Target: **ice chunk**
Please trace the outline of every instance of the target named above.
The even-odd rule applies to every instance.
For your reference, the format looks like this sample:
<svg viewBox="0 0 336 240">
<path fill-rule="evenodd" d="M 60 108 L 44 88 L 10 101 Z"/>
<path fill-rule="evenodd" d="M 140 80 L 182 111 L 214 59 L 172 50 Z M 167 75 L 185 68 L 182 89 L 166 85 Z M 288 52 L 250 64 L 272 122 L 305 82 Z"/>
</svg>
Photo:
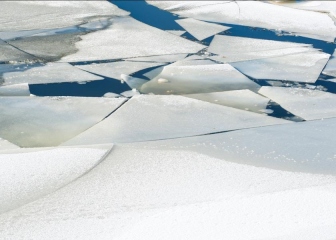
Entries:
<svg viewBox="0 0 336 240">
<path fill-rule="evenodd" d="M 306 120 L 310 120 L 327 118 L 336 117 L 336 95 L 331 93 L 315 90 L 295 88 L 271 87 L 262 87 L 259 91 L 259 93 L 271 99 L 281 105 L 283 108 L 297 116 L 298 116 Z"/>
<path fill-rule="evenodd" d="M 262 113 L 266 109 L 269 99 L 261 96 L 249 90 L 234 90 L 236 91 L 214 92 L 210 93 L 192 94 L 188 94 L 184 96 L 204 101 L 217 104 L 240 109 L 245 110 L 252 111 L 258 113 Z"/>
<path fill-rule="evenodd" d="M 162 71 L 164 67 L 165 66 L 160 66 L 162 67 L 158 67 L 144 74 L 143 75 L 148 78 L 150 79 L 154 78 L 159 75 Z"/>
<path fill-rule="evenodd" d="M 142 79 L 129 76 L 122 74 L 121 76 L 121 80 L 126 82 L 128 86 L 132 89 L 139 89 L 143 84 L 147 82 L 146 80 Z"/>
<path fill-rule="evenodd" d="M 304 53 L 300 53 L 270 58 L 247 61 L 237 62 L 231 63 L 231 65 L 244 74 L 256 79 L 277 80 L 282 80 L 299 82 L 314 83 L 318 78 L 328 60 L 330 55 L 325 53 L 319 52 L 308 52 Z"/>
<path fill-rule="evenodd" d="M 61 61 L 71 62 L 91 60 L 119 59 L 136 57 L 171 54 L 190 53 L 195 53 L 206 47 L 202 45 L 163 31 L 140 22 L 130 17 L 114 18 L 111 26 L 104 30 L 93 32 L 81 37 L 82 41 L 76 43 L 76 47 L 80 50 L 77 53 L 63 57 Z"/>
<path fill-rule="evenodd" d="M 227 30 L 231 28 L 217 24 L 209 23 L 190 18 L 187 18 L 185 19 L 176 20 L 176 22 L 186 30 L 193 36 L 200 41 L 216 34 Z"/>
<path fill-rule="evenodd" d="M 157 76 L 142 86 L 140 91 L 144 93 L 165 94 L 185 94 L 202 93 L 224 91 L 246 89 L 255 90 L 259 88 L 259 85 L 252 81 L 236 70 L 231 66 L 227 64 L 199 65 L 184 66 L 174 65 L 164 67 L 162 72 Z M 166 79 L 170 82 L 166 84 L 162 84 L 157 81 L 161 78 Z M 196 62 L 196 60 L 190 62 Z"/>
<path fill-rule="evenodd" d="M 103 97 L 110 98 L 120 97 L 120 95 L 115 93 L 110 92 L 106 92 L 108 93 L 105 93 Z"/>
<path fill-rule="evenodd" d="M 323 70 L 323 74 L 331 76 L 336 77 L 336 57 L 335 59 L 336 53 L 336 49 L 333 54 L 327 64 Z"/>
<path fill-rule="evenodd" d="M 94 98 L 72 97 L 0 97 L 0 110 L 1 114 L 0 123 L 0 137 L 10 141 L 22 147 L 55 146 L 73 137 L 91 127 L 103 119 L 122 104 L 126 100 L 115 98 Z"/>
<path fill-rule="evenodd" d="M 87 19 L 97 18 L 101 16 L 123 16 L 128 15 L 128 13 L 118 8 L 114 5 L 106 1 L 95 2 L 85 1 L 74 2 L 50 1 L 2 1 L 0 9 L 0 31 L 14 31 L 31 30 L 46 29 L 59 28 L 77 25 L 87 22 Z"/>
<path fill-rule="evenodd" d="M 186 31 L 178 30 L 167 30 L 165 31 L 175 35 L 180 36 L 184 34 L 185 32 L 186 34 Z"/>
<path fill-rule="evenodd" d="M 0 86 L 0 96 L 30 96 L 30 92 L 29 87 L 27 83 L 23 83 L 21 84 L 17 84 L 6 86 Z"/>
<path fill-rule="evenodd" d="M 103 78 L 89 73 L 81 70 L 66 63 L 48 63 L 46 64 L 24 65 L 25 64 L 17 65 L 4 65 L 0 66 L 0 72 L 4 81 L 4 85 L 8 85 L 24 83 L 33 84 L 40 84 L 64 82 L 78 82 L 85 81 L 102 80 Z"/>
<path fill-rule="evenodd" d="M 13 149 L 19 148 L 19 147 L 15 145 L 4 139 L 0 138 L 0 150 L 4 150 Z"/>
<path fill-rule="evenodd" d="M 124 105 L 103 121 L 67 142 L 63 145 L 70 145 L 87 144 L 92 142 L 99 143 L 110 143 L 131 142 L 172 138 L 183 137 L 236 129 L 277 124 L 289 123 L 289 121 L 274 118 L 236 109 L 205 102 L 180 96 L 139 95 L 132 98 Z"/>
<path fill-rule="evenodd" d="M 37 60 L 37 58 L 19 50 L 1 40 L 0 41 L 0 62 L 20 61 L 22 62 L 27 61 L 32 61 Z"/>
<path fill-rule="evenodd" d="M 110 150 L 112 146 L 103 145 L 103 146 L 95 145 L 97 146 L 91 146 L 67 148 L 63 147 L 57 148 L 44 148 L 24 149 L 5 151 L 0 152 L 0 161 L 1 165 L 0 174 L 0 193 L 1 197 L 0 204 L 0 214 L 18 207 L 33 201 L 41 197 L 51 193 L 68 184 L 82 175 L 97 165 Z"/>
<path fill-rule="evenodd" d="M 144 69 L 162 65 L 162 63 L 140 62 L 122 61 L 117 62 L 103 63 L 98 64 L 82 65 L 76 65 L 76 67 L 86 71 L 94 73 L 99 75 L 104 76 L 115 79 L 121 80 L 121 74 L 129 75 L 136 72 Z"/>
<path fill-rule="evenodd" d="M 141 94 L 134 88 L 132 90 L 126 91 L 125 91 L 119 94 L 125 97 L 130 98 Z"/>
<path fill-rule="evenodd" d="M 186 54 L 171 54 L 173 55 L 168 55 L 150 56 L 146 57 L 130 58 L 126 60 L 130 61 L 134 61 L 151 62 L 164 62 L 162 63 L 170 62 L 174 62 L 183 59 L 188 55 Z"/>
<path fill-rule="evenodd" d="M 336 27 L 332 19 L 327 14 L 290 8 L 257 1 L 237 1 L 211 3 L 205 1 L 201 3 L 194 1 L 185 2 L 177 1 L 147 1 L 148 3 L 172 12 L 181 16 L 206 21 L 242 25 L 247 26 L 280 30 L 297 34 L 309 35 L 314 38 L 333 42 L 336 35 Z"/>
</svg>

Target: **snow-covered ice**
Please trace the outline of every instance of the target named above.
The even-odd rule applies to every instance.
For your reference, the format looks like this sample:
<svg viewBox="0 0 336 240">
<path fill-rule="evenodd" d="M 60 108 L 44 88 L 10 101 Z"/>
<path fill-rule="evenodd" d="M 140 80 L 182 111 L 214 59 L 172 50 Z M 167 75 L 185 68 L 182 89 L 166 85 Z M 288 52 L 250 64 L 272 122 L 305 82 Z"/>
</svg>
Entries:
<svg viewBox="0 0 336 240">
<path fill-rule="evenodd" d="M 0 96 L 30 96 L 30 94 L 29 85 L 26 83 L 20 83 L 22 84 L 17 84 L 5 86 L 0 86 Z"/>
</svg>

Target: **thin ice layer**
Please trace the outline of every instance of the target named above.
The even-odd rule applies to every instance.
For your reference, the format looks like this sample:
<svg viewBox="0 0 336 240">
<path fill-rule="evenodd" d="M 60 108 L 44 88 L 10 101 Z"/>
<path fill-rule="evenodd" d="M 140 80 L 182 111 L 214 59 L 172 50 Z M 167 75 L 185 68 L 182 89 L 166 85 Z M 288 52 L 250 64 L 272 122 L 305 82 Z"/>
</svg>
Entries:
<svg viewBox="0 0 336 240">
<path fill-rule="evenodd" d="M 335 59 L 336 53 L 336 49 L 333 54 L 329 60 L 327 64 L 323 70 L 323 74 L 331 76 L 336 77 L 336 57 Z"/>
<path fill-rule="evenodd" d="M 10 45 L 6 43 L 0 39 L 0 62 L 18 61 L 25 62 L 23 61 L 28 61 L 37 60 L 37 58 L 19 50 Z"/>
<path fill-rule="evenodd" d="M 236 129 L 278 124 L 290 123 L 284 120 L 265 116 L 249 112 L 205 102 L 180 96 L 137 95 L 131 99 L 114 113 L 103 121 L 86 131 L 65 143 L 65 145 L 89 144 L 93 142 L 98 143 L 109 143 L 132 142 L 172 138 L 183 137 Z"/>
<path fill-rule="evenodd" d="M 220 152 L 225 145 L 220 140 L 225 134 L 206 136 L 213 142 L 194 138 L 165 141 L 156 141 L 116 146 L 104 161 L 87 174 L 51 195 L 0 216 L 0 229 L 2 236 L 18 239 L 32 238 L 38 240 L 51 236 L 55 239 L 112 239 L 116 236 L 120 239 L 159 239 L 252 239 L 262 238 L 266 239 L 290 235 L 290 237 L 299 233 L 315 235 L 317 239 L 332 238 L 334 232 L 336 208 L 335 176 L 283 171 L 230 162 L 226 161 L 225 150 L 217 157 L 207 156 L 207 152 Z M 274 134 L 260 139 L 269 147 L 278 136 Z M 298 135 L 292 135 L 297 137 L 295 144 L 302 147 L 307 148 L 302 142 Z M 259 137 L 250 134 L 254 138 L 249 144 L 259 144 Z M 288 147 L 285 143 L 280 151 L 288 151 Z M 324 146 L 314 139 L 312 140 L 320 146 Z M 322 154 L 321 160 L 329 154 Z M 291 134 L 283 130 L 281 134 Z M 310 155 L 310 160 L 314 160 L 314 155 Z M 327 227 L 328 231 L 320 231 Z M 306 129 L 305 134 L 311 133 Z M 264 148 L 259 145 L 258 150 Z"/>
<path fill-rule="evenodd" d="M 183 96 L 208 102 L 222 105 L 239 109 L 251 111 L 258 113 L 262 113 L 266 109 L 269 99 L 261 96 L 249 90 L 234 90 L 236 91 L 214 92 L 210 93 L 192 94 L 188 94 Z"/>
<path fill-rule="evenodd" d="M 128 13 L 118 8 L 114 5 L 106 1 L 101 1 L 97 2 L 93 1 L 78 1 L 74 2 L 56 1 L 1 1 L 0 14 L 0 31 L 20 31 L 24 30 L 47 29 L 67 27 L 81 24 L 92 18 L 104 16 L 123 16 L 128 15 Z"/>
<path fill-rule="evenodd" d="M 276 57 L 269 58 L 238 62 L 231 63 L 231 65 L 244 74 L 251 77 L 255 79 L 276 80 L 282 80 L 298 82 L 313 83 L 317 80 L 328 60 L 330 55 L 325 53 L 319 52 L 307 52 L 305 53 L 300 53 Z"/>
<path fill-rule="evenodd" d="M 30 92 L 28 83 L 24 83 L 20 84 L 16 84 L 7 86 L 0 86 L 0 96 L 30 96 Z"/>
<path fill-rule="evenodd" d="M 126 59 L 129 61 L 133 61 L 150 62 L 160 62 L 164 63 L 173 62 L 186 58 L 188 54 L 174 54 L 170 55 L 164 55 L 154 56 L 142 57 L 132 58 Z"/>
<path fill-rule="evenodd" d="M 77 68 L 103 76 L 104 76 L 115 79 L 121 80 L 121 76 L 122 74 L 129 75 L 138 71 L 149 68 L 157 66 L 162 65 L 162 63 L 140 62 L 124 61 L 118 61 L 120 62 L 101 63 L 97 64 L 81 65 L 76 65 Z"/>
<path fill-rule="evenodd" d="M 192 1 L 146 1 L 149 3 L 184 17 L 188 17 L 204 21 L 217 22 L 247 26 L 271 29 L 295 33 L 295 34 L 308 35 L 313 38 L 329 41 L 333 42 L 336 36 L 336 27 L 332 19 L 327 14 L 315 12 L 299 10 L 257 1 L 236 1 L 211 3 L 205 2 L 201 3 Z"/>
<path fill-rule="evenodd" d="M 43 148 L 25 149 L 6 151 L 0 152 L 0 193 L 1 197 L 0 204 L 0 214 L 36 200 L 41 197 L 51 193 L 68 184 L 82 175 L 97 165 L 110 150 L 112 145 L 104 146 L 95 145 L 83 147 L 78 146 L 71 148 Z"/>
<path fill-rule="evenodd" d="M 67 63 L 46 63 L 48 64 L 43 64 L 27 65 L 23 64 L 15 65 L 4 65 L 0 66 L 0 72 L 5 85 L 20 84 L 20 83 L 37 84 L 57 83 L 62 82 L 77 82 L 98 80 L 102 80 L 103 78 L 89 73 L 81 70 Z"/>
<path fill-rule="evenodd" d="M 170 54 L 191 53 L 195 53 L 206 47 L 202 45 L 163 31 L 140 22 L 130 17 L 122 17 L 120 18 L 113 18 L 111 26 L 104 30 L 93 32 L 81 37 L 82 41 L 77 42 L 76 47 L 80 50 L 76 53 L 62 58 L 62 61 L 71 62 L 91 60 L 96 60 L 117 59 L 148 56 Z"/>
<path fill-rule="evenodd" d="M 22 147 L 33 147 L 56 146 L 88 129 L 103 119 L 122 104 L 125 100 L 124 99 L 102 98 L 66 97 L 0 97 L 0 110 L 1 114 L 0 123 L 0 137 L 9 141 Z"/>
<path fill-rule="evenodd" d="M 285 109 L 295 115 L 307 120 L 321 119 L 328 118 L 336 117 L 336 94 L 334 94 L 317 90 L 294 88 L 272 87 L 262 87 L 259 91 L 259 93 L 271 99 L 281 105 Z"/>
<path fill-rule="evenodd" d="M 175 21 L 181 26 L 189 33 L 193 36 L 200 41 L 216 34 L 227 30 L 231 28 L 217 24 L 209 23 L 190 18 L 185 18 L 187 19 L 180 19 Z"/>
<path fill-rule="evenodd" d="M 144 93 L 165 94 L 188 94 L 201 93 L 225 91 L 233 90 L 248 89 L 255 90 L 259 88 L 260 86 L 239 72 L 231 66 L 227 64 L 198 65 L 180 66 L 177 63 L 164 67 L 160 74 L 142 86 L 140 91 Z M 199 60 L 189 61 L 192 62 L 196 62 Z"/>
</svg>

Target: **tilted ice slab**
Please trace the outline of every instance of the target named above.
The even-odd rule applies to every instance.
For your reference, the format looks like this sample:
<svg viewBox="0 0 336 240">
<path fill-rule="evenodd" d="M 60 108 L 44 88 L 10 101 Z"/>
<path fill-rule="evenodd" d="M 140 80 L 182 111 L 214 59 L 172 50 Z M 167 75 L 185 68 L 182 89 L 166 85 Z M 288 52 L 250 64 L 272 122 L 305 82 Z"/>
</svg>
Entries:
<svg viewBox="0 0 336 240">
<path fill-rule="evenodd" d="M 327 64 L 323 70 L 323 74 L 331 76 L 336 77 L 336 57 L 335 59 L 336 53 L 336 49 L 333 54 Z"/>
<path fill-rule="evenodd" d="M 140 22 L 130 17 L 122 17 L 120 18 L 113 18 L 111 26 L 104 30 L 93 32 L 81 37 L 82 41 L 77 42 L 76 46 L 79 50 L 77 53 L 63 57 L 62 61 L 70 62 L 92 60 L 118 59 L 136 57 L 171 54 L 190 53 L 195 53 L 206 47 L 202 45 L 163 31 Z"/>
<path fill-rule="evenodd" d="M 134 61 L 149 62 L 163 62 L 161 63 L 174 62 L 183 59 L 188 55 L 186 54 L 173 54 L 171 55 L 164 55 L 152 56 L 144 57 L 130 58 L 126 60 L 130 61 Z"/>
<path fill-rule="evenodd" d="M 0 62 L 19 61 L 23 62 L 25 61 L 29 61 L 36 60 L 36 57 L 30 55 L 17 49 L 10 45 L 6 43 L 0 39 Z"/>
<path fill-rule="evenodd" d="M 196 94 L 188 94 L 183 96 L 208 102 L 222 105 L 239 109 L 251 111 L 258 113 L 262 113 L 266 110 L 267 105 L 270 100 L 255 93 L 249 90 L 233 90 L 235 91 L 216 92 Z"/>
<path fill-rule="evenodd" d="M 19 148 L 19 147 L 11 143 L 7 140 L 0 138 L 0 150 L 16 149 Z"/>
<path fill-rule="evenodd" d="M 256 79 L 277 80 L 282 80 L 299 82 L 314 83 L 318 78 L 328 60 L 330 55 L 325 53 L 319 52 L 310 52 L 293 54 L 282 56 L 248 61 L 236 62 L 230 64 L 244 74 Z"/>
<path fill-rule="evenodd" d="M 336 209 L 335 176 L 297 172 L 291 172 L 235 163 L 225 151 L 226 144 L 222 140 L 227 133 L 202 137 L 119 145 L 114 148 L 106 159 L 85 175 L 56 192 L 29 204 L 0 216 L 0 235 L 5 238 L 24 239 L 28 237 L 32 239 L 61 239 L 144 239 L 186 239 L 254 239 L 261 237 L 265 239 L 294 234 L 298 231 L 317 234 L 317 240 L 322 236 L 332 236 L 329 228 L 334 229 Z M 300 133 L 306 136 L 312 133 L 308 126 L 298 134 L 297 124 L 286 124 L 281 127 L 293 126 L 295 140 L 289 137 L 287 143 L 281 139 L 281 153 L 288 151 L 302 157 L 295 149 L 289 150 L 288 141 L 292 142 L 306 152 L 313 153 L 312 147 L 307 149 L 307 143 L 323 146 L 325 142 L 328 153 L 322 153 L 317 159 L 324 160 L 334 149 L 331 142 L 326 139 L 322 142 L 315 138 L 302 140 Z M 266 131 L 266 137 L 259 138 L 259 135 L 248 134 L 252 139 L 244 143 L 257 146 L 256 151 L 266 151 L 260 140 L 267 146 L 277 147 L 274 141 L 278 142 L 277 131 L 273 135 Z M 315 160 L 315 155 L 307 155 L 308 159 L 318 166 L 322 163 Z M 329 126 L 322 128 L 328 136 L 332 136 Z M 291 135 L 291 132 L 280 129 L 279 135 Z M 240 152 L 233 148 L 235 153 L 244 157 L 245 151 Z M 219 153 L 217 157 L 207 156 L 209 152 Z M 266 163 L 273 164 L 272 157 Z M 325 226 L 329 231 L 320 231 Z M 238 146 L 243 143 L 234 140 Z"/>
<path fill-rule="evenodd" d="M 148 1 L 148 3 L 172 12 L 181 16 L 207 21 L 241 25 L 255 27 L 279 30 L 290 32 L 297 34 L 308 35 L 313 38 L 329 41 L 333 42 L 336 35 L 336 27 L 332 19 L 327 14 L 296 9 L 255 1 L 225 2 L 226 3 L 210 4 L 206 5 L 206 2 L 201 3 L 204 6 L 200 7 L 200 3 L 181 1 L 170 2 L 166 1 Z"/>
<path fill-rule="evenodd" d="M 336 117 L 336 94 L 315 90 L 295 88 L 269 87 L 262 87 L 259 91 L 259 93 L 271 99 L 281 105 L 283 108 L 297 116 L 298 116 L 306 120 L 310 120 L 328 118 Z"/>
<path fill-rule="evenodd" d="M 236 129 L 278 124 L 290 123 L 284 120 L 265 116 L 232 108 L 209 103 L 185 97 L 179 96 L 137 95 L 128 101 L 128 102 L 107 118 L 98 124 L 72 139 L 62 145 L 72 145 L 98 143 L 109 143 L 132 142 L 172 138 L 183 137 Z"/>
<path fill-rule="evenodd" d="M 189 33 L 193 36 L 200 41 L 216 34 L 227 30 L 231 28 L 217 24 L 209 23 L 190 18 L 185 18 L 187 19 L 180 19 L 175 21 L 181 26 Z"/>
<path fill-rule="evenodd" d="M 106 1 L 95 2 L 85 1 L 76 2 L 36 1 L 2 1 L 0 9 L 0 31 L 14 31 L 46 29 L 67 27 L 81 24 L 87 21 L 87 19 L 98 18 L 102 16 L 123 16 L 128 15 L 128 13 L 118 8 L 114 5 Z"/>
<path fill-rule="evenodd" d="M 46 63 L 48 64 L 24 65 L 25 64 L 17 65 L 6 65 L 0 66 L 0 72 L 4 81 L 3 85 L 8 85 L 24 83 L 33 84 L 45 84 L 49 83 L 70 82 L 77 82 L 98 80 L 102 80 L 103 78 L 89 73 L 81 70 L 66 63 Z"/>
<path fill-rule="evenodd" d="M 84 147 L 78 146 L 71 148 L 43 148 L 25 149 L 1 151 L 0 156 L 1 169 L 0 170 L 0 214 L 18 207 L 33 201 L 41 197 L 51 193 L 68 184 L 87 172 L 98 164 L 110 150 L 112 146 L 102 146 L 97 145 Z"/>
<path fill-rule="evenodd" d="M 103 119 L 122 104 L 125 100 L 124 99 L 100 98 L 65 97 L 0 97 L 0 110 L 1 114 L 0 123 L 0 137 L 7 140 L 22 147 L 31 147 L 56 146 L 88 129 Z"/>
<path fill-rule="evenodd" d="M 80 65 L 76 65 L 77 68 L 93 73 L 115 79 L 121 80 L 121 76 L 122 74 L 129 75 L 136 72 L 144 69 L 162 65 L 162 63 L 140 62 L 124 61 L 120 61 L 118 62 L 102 63 L 98 64 Z"/>
<path fill-rule="evenodd" d="M 0 96 L 30 96 L 30 92 L 28 83 L 20 83 L 22 84 L 17 84 L 6 86 L 0 86 Z"/>
<path fill-rule="evenodd" d="M 231 66 L 227 64 L 198 65 L 180 66 L 175 63 L 175 64 L 164 67 L 161 73 L 141 87 L 140 91 L 144 93 L 165 94 L 185 94 L 202 93 L 224 91 L 244 89 L 257 90 L 260 86 L 239 72 Z M 196 60 L 190 62 L 198 62 Z"/>
</svg>

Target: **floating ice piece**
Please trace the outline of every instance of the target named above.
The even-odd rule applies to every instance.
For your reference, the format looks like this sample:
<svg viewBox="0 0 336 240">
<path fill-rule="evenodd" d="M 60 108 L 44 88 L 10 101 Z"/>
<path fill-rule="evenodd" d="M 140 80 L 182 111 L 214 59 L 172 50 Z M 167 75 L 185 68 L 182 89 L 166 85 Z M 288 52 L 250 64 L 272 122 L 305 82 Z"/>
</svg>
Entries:
<svg viewBox="0 0 336 240">
<path fill-rule="evenodd" d="M 327 64 L 323 70 L 323 74 L 331 76 L 336 77 L 336 49 L 333 54 Z"/>
<path fill-rule="evenodd" d="M 336 27 L 332 19 L 327 14 L 315 12 L 299 10 L 286 7 L 272 5 L 272 4 L 256 1 L 219 2 L 217 4 L 204 2 L 200 3 L 192 1 L 182 3 L 179 1 L 147 1 L 148 3 L 172 12 L 181 16 L 206 21 L 240 25 L 280 30 L 297 34 L 309 35 L 314 38 L 333 42 L 336 35 Z"/>
<path fill-rule="evenodd" d="M 193 36 L 200 41 L 216 34 L 227 30 L 231 28 L 217 24 L 209 23 L 190 18 L 186 18 L 188 19 L 184 19 L 176 20 L 176 22 L 186 30 Z"/>
<path fill-rule="evenodd" d="M 128 86 L 132 89 L 139 89 L 143 84 L 147 82 L 146 80 L 142 79 L 129 76 L 122 74 L 121 76 L 121 80 L 126 82 Z"/>
<path fill-rule="evenodd" d="M 21 61 L 20 62 L 28 61 L 32 61 L 37 60 L 37 58 L 19 50 L 8 44 L 0 40 L 0 62 Z"/>
<path fill-rule="evenodd" d="M 102 146 L 96 145 L 94 146 L 87 146 L 83 147 L 77 146 L 73 148 L 43 148 L 25 149 L 1 151 L 0 156 L 1 169 L 0 170 L 0 193 L 1 197 L 0 204 L 0 214 L 28 203 L 53 192 L 75 180 L 97 165 L 111 149 L 112 145 L 104 145 Z"/>
<path fill-rule="evenodd" d="M 7 140 L 0 138 L 0 150 L 16 149 L 19 148 L 18 146 L 11 143 Z"/>
<path fill-rule="evenodd" d="M 121 74 L 129 75 L 136 72 L 144 69 L 162 65 L 162 63 L 140 62 L 122 61 L 117 62 L 103 63 L 98 64 L 82 65 L 76 65 L 76 67 L 86 71 L 94 73 L 99 75 L 104 76 L 115 79 L 122 80 L 121 78 Z"/>
<path fill-rule="evenodd" d="M 261 96 L 249 90 L 234 90 L 236 91 L 214 92 L 210 93 L 192 94 L 184 95 L 184 96 L 208 102 L 222 105 L 239 109 L 251 111 L 258 113 L 262 113 L 266 109 L 269 99 Z"/>
<path fill-rule="evenodd" d="M 166 55 L 152 56 L 144 57 L 132 58 L 126 59 L 129 61 L 133 61 L 150 62 L 161 62 L 163 63 L 174 62 L 185 58 L 188 54 L 174 54 L 170 55 Z"/>
<path fill-rule="evenodd" d="M 167 30 L 165 31 L 175 35 L 180 36 L 184 34 L 185 32 L 186 34 L 186 31 L 178 30 Z"/>
<path fill-rule="evenodd" d="M 72 97 L 0 97 L 0 110 L 1 114 L 0 123 L 0 137 L 8 140 L 22 147 L 32 147 L 55 146 L 73 137 L 91 127 L 103 119 L 122 104 L 126 100 L 117 98 L 94 98 Z"/>
<path fill-rule="evenodd" d="M 330 55 L 320 52 L 308 52 L 304 53 L 300 53 L 264 59 L 260 59 L 248 61 L 236 62 L 230 64 L 244 74 L 251 77 L 255 79 L 276 80 L 282 80 L 298 82 L 314 83 L 318 78 L 328 60 Z"/>
<path fill-rule="evenodd" d="M 164 66 L 160 66 L 162 67 L 158 67 L 148 72 L 143 74 L 144 76 L 150 79 L 152 79 L 160 74 L 164 68 Z"/>
<path fill-rule="evenodd" d="M 202 93 L 224 91 L 246 89 L 257 90 L 260 86 L 246 77 L 231 66 L 227 64 L 200 65 L 180 66 L 175 64 L 166 66 L 160 74 L 142 86 L 140 91 L 144 93 L 165 94 L 185 94 Z M 157 80 L 161 78 L 166 79 L 170 82 L 167 84 L 160 84 Z M 198 62 L 196 60 L 190 62 Z"/>
<path fill-rule="evenodd" d="M 295 88 L 269 87 L 262 87 L 259 91 L 259 93 L 271 99 L 281 105 L 285 109 L 295 115 L 307 120 L 322 119 L 327 118 L 336 117 L 336 95 L 331 93 L 315 90 Z"/>
<path fill-rule="evenodd" d="M 29 87 L 27 83 L 23 83 L 21 84 L 17 84 L 6 86 L 0 86 L 0 96 L 30 96 L 30 92 Z"/>
<path fill-rule="evenodd" d="M 19 83 L 38 84 L 57 83 L 62 82 L 77 82 L 98 80 L 102 80 L 103 78 L 89 73 L 81 70 L 66 63 L 48 63 L 44 65 L 41 64 L 29 65 L 20 64 L 22 65 L 4 65 L 0 66 L 0 72 L 4 81 L 4 85 L 21 84 Z"/>
<path fill-rule="evenodd" d="M 71 62 L 91 60 L 119 59 L 137 57 L 172 54 L 191 53 L 197 52 L 206 47 L 202 45 L 174 35 L 142 23 L 130 17 L 114 18 L 111 26 L 104 30 L 98 31 L 82 36 L 82 41 L 77 42 L 76 47 L 80 50 L 74 54 L 63 57 L 61 61 Z"/>
<path fill-rule="evenodd" d="M 104 94 L 103 97 L 110 98 L 120 97 L 120 95 L 115 93 L 109 92 L 108 92 Z"/>
<path fill-rule="evenodd" d="M 109 143 L 132 142 L 182 137 L 211 133 L 221 131 L 227 131 L 235 129 L 269 125 L 289 123 L 289 121 L 274 118 L 249 112 L 205 102 L 180 96 L 139 95 L 132 98 L 124 105 L 103 121 L 67 142 L 63 145 L 70 145 L 87 144 L 92 142 L 99 143 Z"/>
<path fill-rule="evenodd" d="M 261 128 L 253 129 L 263 131 L 266 136 L 255 135 L 254 132 L 248 134 L 249 142 L 242 136 L 242 143 L 223 134 L 218 134 L 202 137 L 131 144 L 118 145 L 105 160 L 85 175 L 54 193 L 27 205 L 4 214 L 0 216 L 2 238 L 23 239 L 29 237 L 36 240 L 47 239 L 49 235 L 56 239 L 112 239 L 116 236 L 120 239 L 163 239 L 253 239 L 261 238 L 267 239 L 296 234 L 307 230 L 319 239 L 332 238 L 335 234 L 336 195 L 335 190 L 335 176 L 297 172 L 290 172 L 229 162 L 224 160 L 234 161 L 226 151 L 225 140 L 238 146 L 257 146 L 257 151 L 265 152 L 267 158 L 269 149 L 260 144 L 260 140 L 268 147 L 276 148 L 281 153 L 289 149 L 288 141 L 299 147 L 305 153 L 314 153 L 326 142 L 327 151 L 319 156 L 304 154 L 315 166 L 321 164 L 318 160 L 326 161 L 327 157 L 334 156 L 333 143 L 325 139 L 321 142 L 312 135 L 309 126 L 297 129 L 297 124 L 284 124 L 279 132 L 281 136 L 290 136 L 287 141 L 279 140 L 277 131 L 269 133 Z M 239 152 L 233 144 L 228 150 L 236 155 L 244 157 L 245 151 Z M 334 137 L 329 127 L 322 127 L 327 136 Z M 294 148 L 290 151 L 296 156 L 303 156 Z M 296 134 L 283 130 L 290 125 Z M 205 155 L 209 153 L 219 153 L 214 157 Z M 307 148 L 313 142 L 315 149 Z M 271 157 L 266 163 L 273 164 Z M 312 131 L 320 136 L 324 133 Z M 309 138 L 301 138 L 301 133 Z M 278 148 L 274 141 L 282 145 Z M 149 225 L 155 228 L 146 229 Z M 272 230 L 264 231 L 271 226 Z"/>
<path fill-rule="evenodd" d="M 0 11 L 0 31 L 14 31 L 31 30 L 46 29 L 59 28 L 78 25 L 88 21 L 86 20 L 89 19 L 98 18 L 102 16 L 123 16 L 128 15 L 128 13 L 118 8 L 114 5 L 106 1 L 96 2 L 85 1 L 75 2 L 37 1 L 2 1 Z"/>
</svg>

